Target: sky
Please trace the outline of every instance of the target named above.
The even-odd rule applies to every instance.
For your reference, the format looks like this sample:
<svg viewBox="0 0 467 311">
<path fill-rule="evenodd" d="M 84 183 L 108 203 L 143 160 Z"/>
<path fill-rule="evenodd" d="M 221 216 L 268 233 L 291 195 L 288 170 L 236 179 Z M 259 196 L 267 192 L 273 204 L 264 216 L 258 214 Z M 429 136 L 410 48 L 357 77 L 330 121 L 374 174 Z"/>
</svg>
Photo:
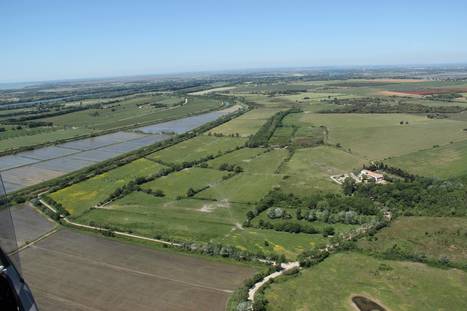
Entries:
<svg viewBox="0 0 467 311">
<path fill-rule="evenodd" d="M 374 0 L 281 1 L 243 0 L 229 1 L 131 0 L 125 1 L 111 0 L 47 1 L 0 0 L 0 82 L 34 81 L 155 74 L 184 72 L 286 67 L 342 66 L 467 63 L 467 0 L 424 1 Z"/>
</svg>

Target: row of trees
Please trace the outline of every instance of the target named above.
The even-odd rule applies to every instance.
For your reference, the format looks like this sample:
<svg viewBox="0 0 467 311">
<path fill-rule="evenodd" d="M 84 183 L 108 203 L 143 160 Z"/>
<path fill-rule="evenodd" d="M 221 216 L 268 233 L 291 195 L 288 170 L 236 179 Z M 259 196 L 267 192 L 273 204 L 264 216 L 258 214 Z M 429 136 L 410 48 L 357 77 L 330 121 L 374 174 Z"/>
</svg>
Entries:
<svg viewBox="0 0 467 311">
<path fill-rule="evenodd" d="M 312 225 L 308 223 L 301 223 L 290 221 L 281 221 L 271 222 L 260 219 L 256 227 L 260 229 L 271 229 L 277 231 L 282 231 L 292 233 L 302 233 L 313 234 L 322 233 L 324 237 L 335 235 L 335 228 L 331 226 L 327 226 L 321 229 L 318 229 Z"/>
<path fill-rule="evenodd" d="M 437 113 L 458 113 L 466 110 L 466 107 L 456 106 L 429 106 L 408 102 L 403 102 L 399 100 L 393 101 L 395 100 L 376 97 L 371 98 L 345 99 L 339 99 L 335 98 L 332 103 L 340 106 L 339 108 L 323 110 L 320 113 L 430 113 L 428 114 Z"/>
<path fill-rule="evenodd" d="M 270 138 L 273 134 L 275 130 L 281 123 L 282 119 L 286 116 L 291 113 L 297 113 L 302 111 L 297 108 L 293 108 L 285 111 L 281 111 L 277 113 L 267 120 L 255 134 L 250 137 L 247 143 L 247 146 L 252 148 L 255 147 L 266 146 Z"/>
</svg>

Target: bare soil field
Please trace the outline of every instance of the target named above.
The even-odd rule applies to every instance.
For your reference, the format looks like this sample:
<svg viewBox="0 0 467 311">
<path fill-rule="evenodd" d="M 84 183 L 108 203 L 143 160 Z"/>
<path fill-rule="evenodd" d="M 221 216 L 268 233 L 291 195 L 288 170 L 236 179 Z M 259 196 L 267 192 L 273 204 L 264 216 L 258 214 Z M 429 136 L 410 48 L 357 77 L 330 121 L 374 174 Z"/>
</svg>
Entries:
<svg viewBox="0 0 467 311">
<path fill-rule="evenodd" d="M 69 310 L 224 310 L 229 296 L 243 281 L 254 273 L 254 269 L 239 265 L 233 265 L 217 262 L 207 259 L 142 247 L 70 230 L 64 229 L 23 250 L 20 254 L 24 276 L 31 288 L 42 311 Z"/>
<path fill-rule="evenodd" d="M 44 217 L 35 209 L 28 204 L 16 206 L 11 209 L 11 213 L 13 221 L 15 228 L 16 237 L 19 248 L 27 243 L 35 240 L 46 234 L 52 230 L 57 226 L 54 222 Z"/>
<path fill-rule="evenodd" d="M 409 95 L 419 96 L 430 95 L 439 94 L 458 93 L 462 93 L 466 91 L 466 89 L 464 88 L 438 88 L 436 89 L 412 90 L 396 91 L 381 91 L 380 94 L 383 95 L 398 95 L 405 96 Z"/>
</svg>

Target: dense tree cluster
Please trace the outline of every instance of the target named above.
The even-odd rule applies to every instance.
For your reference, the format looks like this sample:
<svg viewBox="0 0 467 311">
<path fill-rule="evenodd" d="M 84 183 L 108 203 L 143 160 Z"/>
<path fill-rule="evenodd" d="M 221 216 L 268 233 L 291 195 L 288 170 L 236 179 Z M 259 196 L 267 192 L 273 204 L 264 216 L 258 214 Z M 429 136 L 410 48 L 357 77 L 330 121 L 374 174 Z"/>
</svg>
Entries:
<svg viewBox="0 0 467 311">
<path fill-rule="evenodd" d="M 337 194 L 315 194 L 304 198 L 300 198 L 292 194 L 287 194 L 280 191 L 272 191 L 261 200 L 257 205 L 254 210 L 248 211 L 246 215 L 247 219 L 245 223 L 246 226 L 255 226 L 259 228 L 294 233 L 307 233 L 312 234 L 321 233 L 325 236 L 334 235 L 334 228 L 330 225 L 338 223 L 349 224 L 364 224 L 383 217 L 381 205 L 366 197 L 360 196 L 348 196 Z M 311 224 L 316 221 L 331 224 L 326 227 L 319 229 Z M 260 219 L 257 222 L 253 219 L 264 212 L 271 221 Z"/>
<path fill-rule="evenodd" d="M 402 169 L 395 167 L 389 166 L 382 162 L 373 162 L 369 165 L 363 165 L 363 169 L 367 169 L 373 171 L 379 171 L 377 170 L 383 171 L 386 173 L 395 175 L 402 178 L 407 181 L 411 181 L 415 180 L 416 176 L 416 175 L 410 173 Z"/>
<path fill-rule="evenodd" d="M 369 183 L 359 184 L 356 189 L 353 195 L 355 197 L 366 197 L 378 202 L 395 213 L 406 215 L 447 216 L 467 216 L 467 192 L 466 181 L 461 179 L 443 180 L 439 180 L 431 178 L 417 177 L 412 181 L 402 180 L 396 180 L 391 183 L 384 185 Z"/>
<path fill-rule="evenodd" d="M 403 102 L 399 100 L 396 101 L 391 99 L 376 97 L 371 97 L 369 98 L 341 99 L 335 98 L 331 100 L 324 100 L 335 105 L 339 105 L 340 107 L 332 109 L 322 110 L 321 113 L 425 113 L 429 114 L 438 113 L 458 113 L 466 110 L 466 107 L 456 106 L 430 106 L 409 102 Z"/>
<path fill-rule="evenodd" d="M 233 172 L 239 173 L 243 172 L 243 168 L 241 166 L 233 164 L 226 163 L 222 163 L 219 167 L 219 170 Z"/>
</svg>

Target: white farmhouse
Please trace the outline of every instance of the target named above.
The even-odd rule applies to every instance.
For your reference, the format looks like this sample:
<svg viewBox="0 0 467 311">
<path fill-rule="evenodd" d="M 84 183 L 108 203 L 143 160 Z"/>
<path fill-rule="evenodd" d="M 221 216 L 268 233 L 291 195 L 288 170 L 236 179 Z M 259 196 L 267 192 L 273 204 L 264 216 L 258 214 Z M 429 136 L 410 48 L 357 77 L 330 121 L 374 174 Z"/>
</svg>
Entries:
<svg viewBox="0 0 467 311">
<path fill-rule="evenodd" d="M 383 174 L 364 169 L 359 173 L 358 177 L 360 180 L 364 180 L 365 179 L 374 181 L 376 183 L 384 183 L 384 178 Z"/>
</svg>

